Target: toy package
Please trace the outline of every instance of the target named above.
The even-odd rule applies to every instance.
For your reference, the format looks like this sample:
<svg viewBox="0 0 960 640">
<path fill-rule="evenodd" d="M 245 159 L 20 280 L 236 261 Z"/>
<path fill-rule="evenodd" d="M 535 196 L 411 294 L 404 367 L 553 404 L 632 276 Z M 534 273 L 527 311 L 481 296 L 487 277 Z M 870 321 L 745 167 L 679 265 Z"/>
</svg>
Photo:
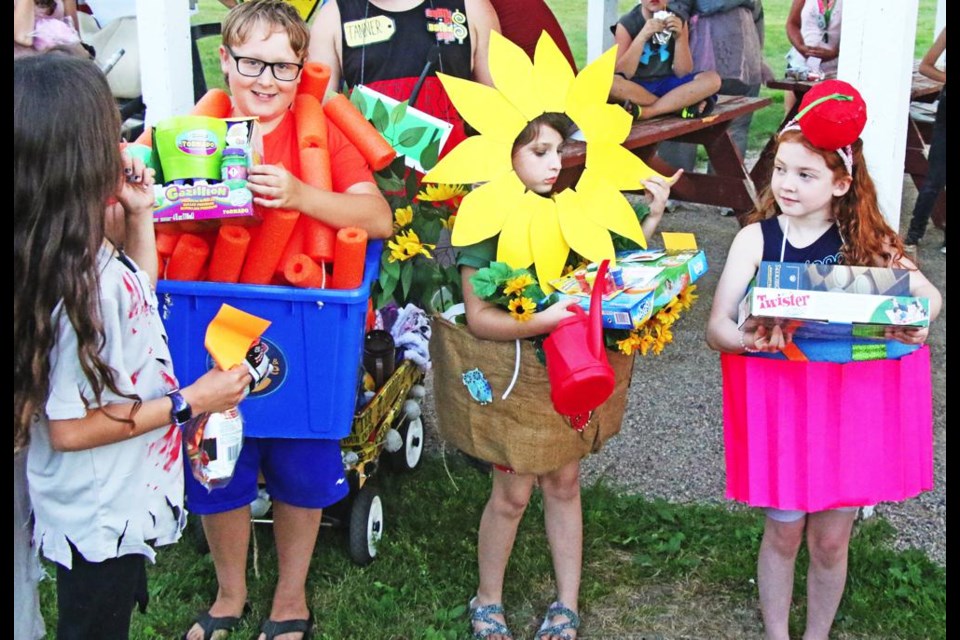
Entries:
<svg viewBox="0 0 960 640">
<path fill-rule="evenodd" d="M 604 328 L 633 330 L 638 328 L 678 295 L 684 288 L 699 279 L 707 270 L 705 254 L 698 250 L 688 250 L 672 253 L 655 249 L 617 251 L 617 265 L 609 270 L 603 284 L 602 319 Z M 586 311 L 589 306 L 589 297 L 595 284 L 596 265 L 592 264 L 550 282 L 563 296 L 578 296 L 581 305 Z"/>
<path fill-rule="evenodd" d="M 170 117 L 157 123 L 153 131 L 153 150 L 150 164 L 158 173 L 154 220 L 161 230 L 194 231 L 224 223 L 247 225 L 258 223 L 261 219 L 253 203 L 253 194 L 247 187 L 247 170 L 259 161 L 260 138 L 255 118 L 219 118 L 195 115 Z"/>
<path fill-rule="evenodd" d="M 874 267 L 851 267 L 843 265 L 810 265 L 794 263 L 762 262 L 754 284 L 740 303 L 739 327 L 752 327 L 759 323 L 768 326 L 789 325 L 795 328 L 795 337 L 807 338 L 848 339 L 852 337 L 883 338 L 886 326 L 904 326 L 925 327 L 929 325 L 929 299 L 909 296 L 909 274 L 906 270 Z"/>
</svg>

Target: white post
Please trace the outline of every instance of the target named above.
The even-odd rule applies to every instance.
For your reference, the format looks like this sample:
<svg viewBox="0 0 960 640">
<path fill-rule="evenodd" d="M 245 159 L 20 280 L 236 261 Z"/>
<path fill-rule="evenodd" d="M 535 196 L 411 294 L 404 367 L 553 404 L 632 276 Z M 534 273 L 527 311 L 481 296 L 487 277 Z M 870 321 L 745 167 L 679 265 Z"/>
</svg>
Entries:
<svg viewBox="0 0 960 640">
<path fill-rule="evenodd" d="M 934 39 L 946 25 L 946 0 L 938 0 L 937 5 L 935 22 Z"/>
<path fill-rule="evenodd" d="M 868 167 L 877 188 L 880 208 L 888 222 L 895 230 L 899 230 L 907 126 L 910 102 L 918 4 L 918 0 L 874 0 L 870 2 L 846 2 L 843 7 L 841 56 L 839 60 L 838 77 L 857 87 L 867 103 L 868 120 L 863 136 Z"/>
<path fill-rule="evenodd" d="M 614 44 L 613 34 L 610 30 L 610 26 L 616 24 L 618 17 L 618 7 L 617 0 L 588 0 L 587 7 L 587 50 L 586 60 L 588 64 L 597 58 Z"/>
<path fill-rule="evenodd" d="M 141 67 L 141 83 L 144 102 L 147 108 L 145 125 L 149 127 L 164 118 L 188 113 L 193 105 L 192 65 L 188 5 L 182 0 L 136 0 L 136 6 Z"/>
</svg>

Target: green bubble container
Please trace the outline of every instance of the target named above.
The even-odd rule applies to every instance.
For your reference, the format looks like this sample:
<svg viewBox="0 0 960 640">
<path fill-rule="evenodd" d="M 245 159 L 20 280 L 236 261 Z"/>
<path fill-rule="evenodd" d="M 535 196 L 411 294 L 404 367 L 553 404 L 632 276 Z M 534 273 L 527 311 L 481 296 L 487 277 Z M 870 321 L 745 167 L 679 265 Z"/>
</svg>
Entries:
<svg viewBox="0 0 960 640">
<path fill-rule="evenodd" d="M 153 136 L 155 148 L 159 157 L 165 183 L 176 180 L 220 180 L 220 170 L 227 126 L 225 120 L 204 116 L 176 116 L 160 121 L 155 127 Z"/>
</svg>

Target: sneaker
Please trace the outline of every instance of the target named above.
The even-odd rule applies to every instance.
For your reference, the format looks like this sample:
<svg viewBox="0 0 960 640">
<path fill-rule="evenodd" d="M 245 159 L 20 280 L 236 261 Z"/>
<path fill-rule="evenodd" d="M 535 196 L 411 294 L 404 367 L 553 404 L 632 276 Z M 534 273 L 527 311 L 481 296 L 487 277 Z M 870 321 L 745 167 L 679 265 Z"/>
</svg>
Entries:
<svg viewBox="0 0 960 640">
<path fill-rule="evenodd" d="M 946 245 L 944 244 L 940 249 L 940 253 L 941 253 L 945 255 L 946 253 Z"/>
<path fill-rule="evenodd" d="M 916 261 L 918 248 L 916 244 L 904 244 L 904 254 L 908 257 L 915 261 Z"/>
</svg>

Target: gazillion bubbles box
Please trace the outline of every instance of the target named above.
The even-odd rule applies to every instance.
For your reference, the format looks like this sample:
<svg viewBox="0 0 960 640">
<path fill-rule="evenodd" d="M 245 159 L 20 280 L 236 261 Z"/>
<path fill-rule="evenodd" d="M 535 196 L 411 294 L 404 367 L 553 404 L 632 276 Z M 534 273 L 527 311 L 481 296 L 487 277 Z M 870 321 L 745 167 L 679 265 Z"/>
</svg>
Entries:
<svg viewBox="0 0 960 640">
<path fill-rule="evenodd" d="M 157 123 L 153 132 L 154 145 L 148 164 L 156 170 L 158 177 L 155 192 L 154 223 L 179 231 L 193 231 L 225 222 L 233 224 L 252 224 L 259 221 L 251 192 L 247 187 L 247 170 L 260 159 L 257 150 L 259 139 L 255 118 L 217 118 L 205 116 L 188 115 L 168 118 Z"/>
</svg>

